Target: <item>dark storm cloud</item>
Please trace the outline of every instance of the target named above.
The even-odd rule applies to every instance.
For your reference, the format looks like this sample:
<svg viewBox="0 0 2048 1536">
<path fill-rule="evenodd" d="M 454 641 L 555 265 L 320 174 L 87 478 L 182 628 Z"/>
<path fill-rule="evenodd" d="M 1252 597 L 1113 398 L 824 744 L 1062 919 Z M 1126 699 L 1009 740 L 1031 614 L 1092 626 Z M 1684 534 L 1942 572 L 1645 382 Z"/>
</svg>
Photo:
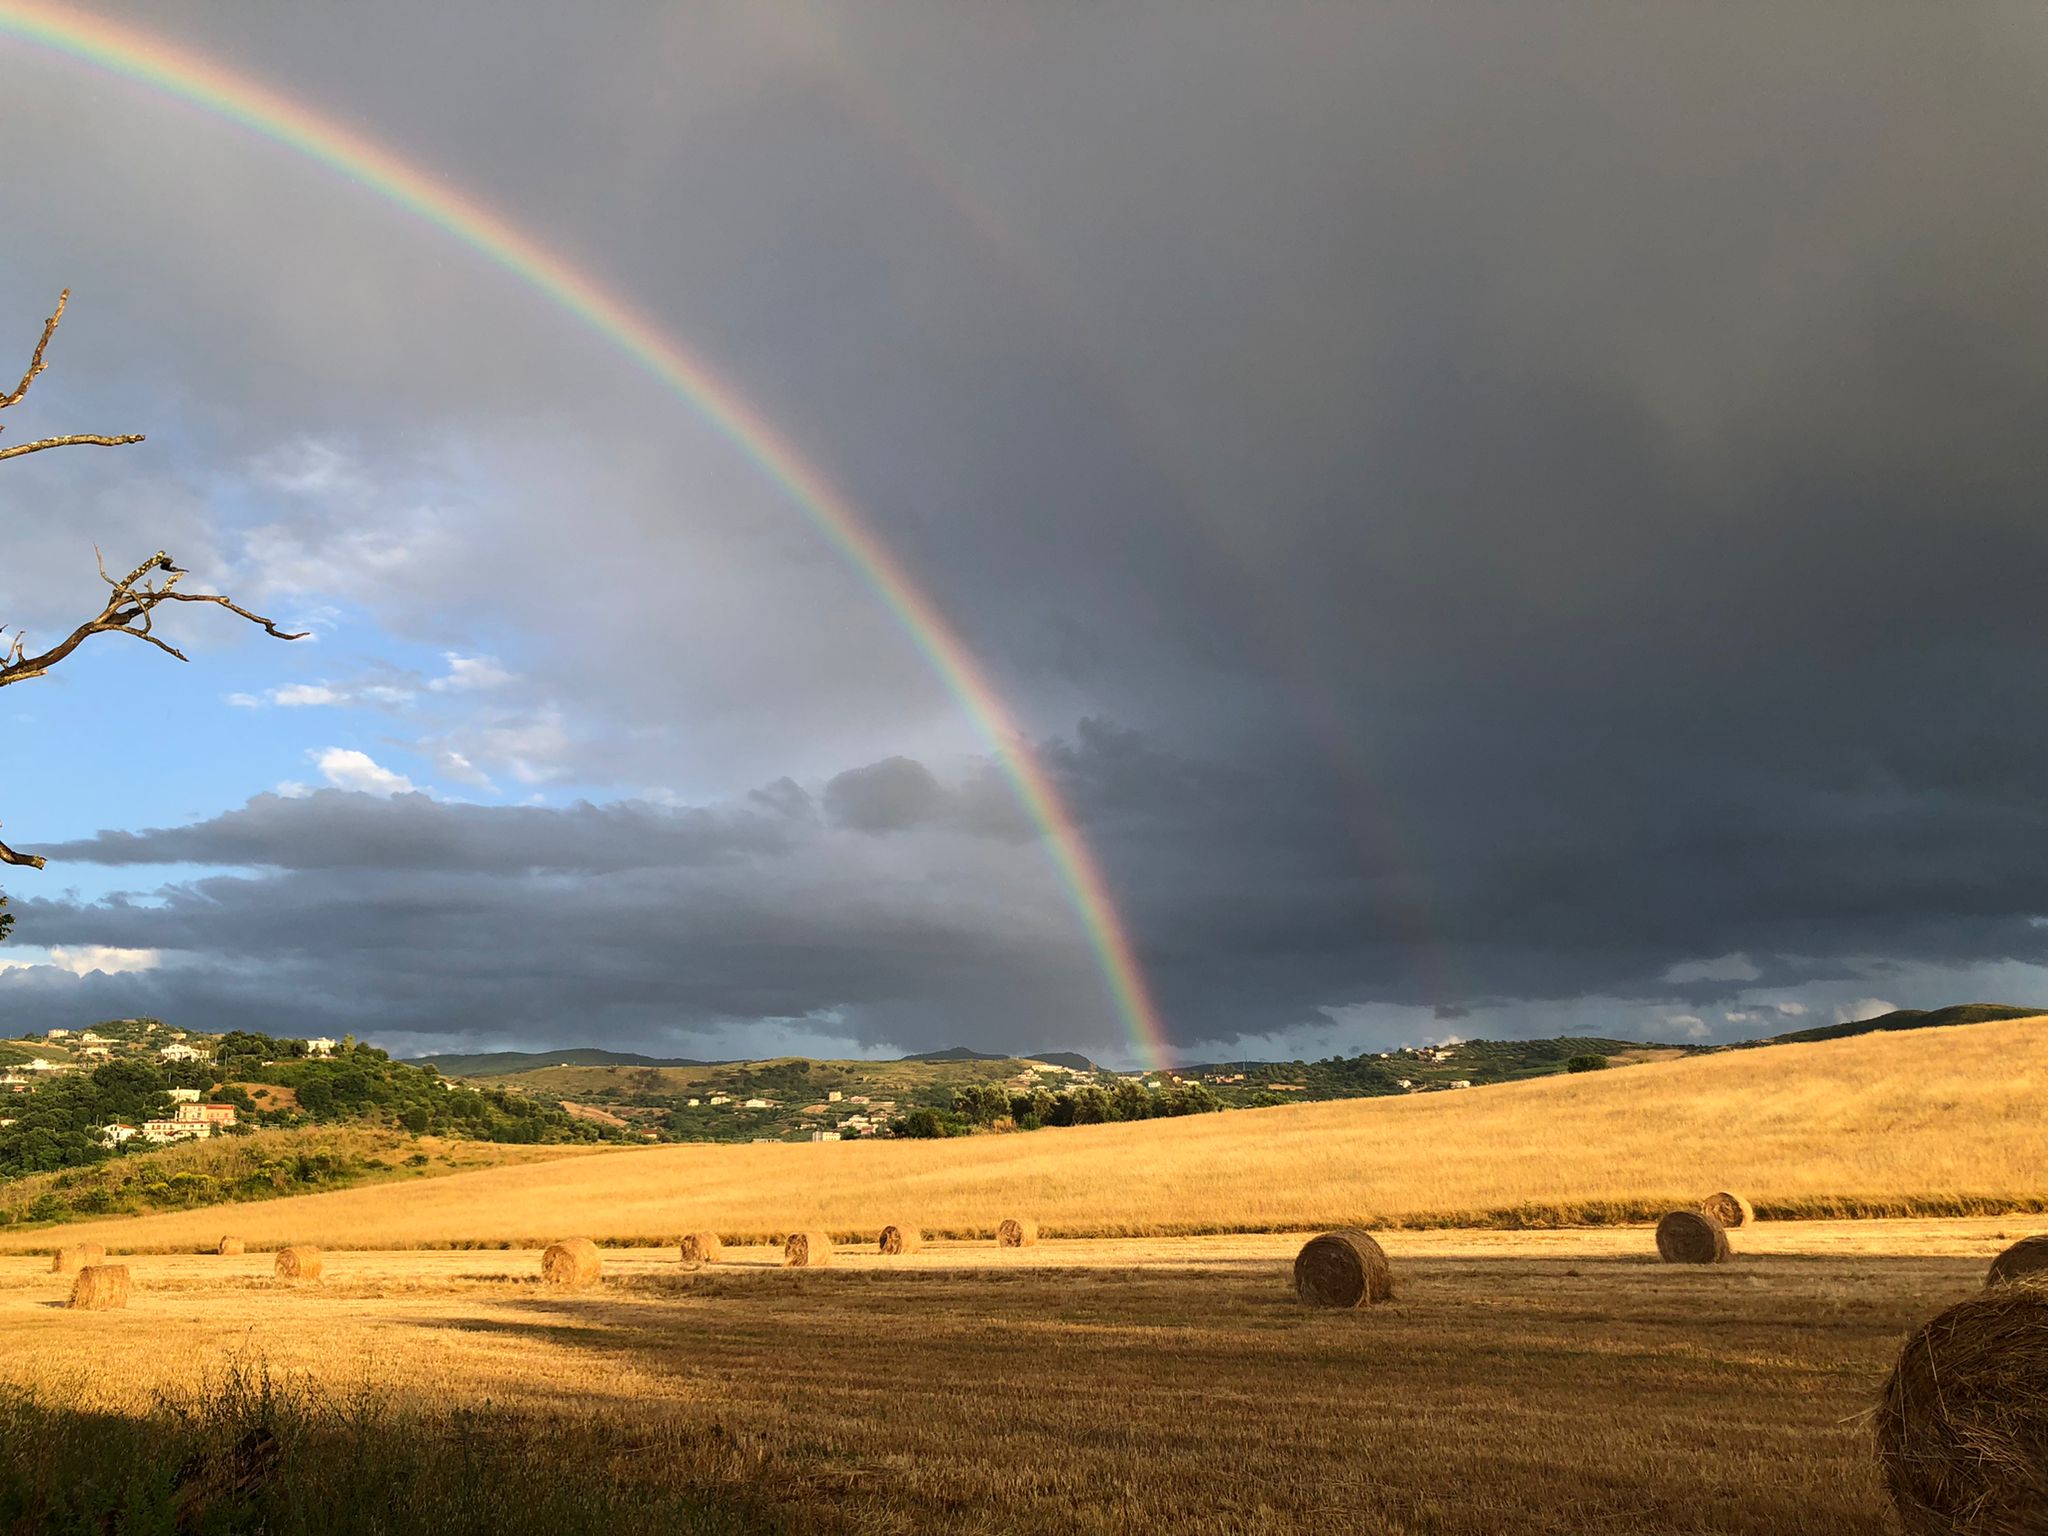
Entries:
<svg viewBox="0 0 2048 1536">
<path fill-rule="evenodd" d="M 258 796 L 245 808 L 197 824 L 138 832 L 106 831 L 88 840 L 52 847 L 47 855 L 57 862 L 136 866 L 175 864 L 345 870 L 412 869 L 476 873 L 536 871 L 595 875 L 648 866 L 712 865 L 781 851 L 791 842 L 786 817 L 749 810 L 669 809 L 636 804 L 578 805 L 563 809 L 440 804 L 419 793 L 380 798 L 326 789 L 304 797 Z"/>
<path fill-rule="evenodd" d="M 1277 1032 L 1347 1005 L 1414 1005 L 1450 1022 L 1590 998 L 1723 1011 L 1701 1028 L 1754 1033 L 1770 991 L 2042 959 L 2048 838 L 2034 766 L 2047 750 L 2042 421 L 2048 418 L 2047 40 L 2023 10 L 1860 7 L 1854 20 L 1790 9 L 1283 8 L 1127 5 L 990 12 L 935 6 L 706 11 L 700 18 L 412 15 L 397 57 L 375 24 L 186 11 L 192 31 L 365 116 L 583 253 L 713 353 L 861 506 L 986 662 L 1076 807 L 1183 1041 Z M 224 1010 L 299 991 L 344 1015 L 537 1039 L 563 1014 L 651 1030 L 666 1004 L 695 1020 L 847 1008 L 850 1033 L 928 1044 L 1114 1040 L 1070 917 L 1029 867 L 1029 824 L 910 650 L 762 486 L 565 336 L 397 229 L 206 133 L 164 149 L 204 166 L 208 221 L 124 162 L 113 103 L 100 150 L 32 112 L 23 196 L 118 288 L 138 270 L 119 226 L 141 217 L 174 307 L 123 301 L 122 324 L 80 344 L 100 402 L 147 404 L 151 376 L 208 401 L 249 453 L 320 426 L 353 442 L 357 490 L 271 496 L 268 572 L 309 569 L 410 637 L 484 611 L 535 643 L 514 660 L 571 720 L 578 771 L 635 786 L 715 784 L 732 804 L 670 818 L 641 806 L 502 813 L 423 804 L 265 801 L 203 825 L 75 844 L 69 858 L 250 864 L 282 873 L 199 881 L 157 908 L 24 906 L 59 939 L 230 956 L 76 987 L 201 988 Z M 197 549 L 240 558 L 207 517 L 206 475 L 183 459 L 162 507 Z M 67 165 L 98 156 L 138 185 L 71 210 Z M 95 466 L 87 496 L 144 529 L 147 489 Z M 493 472 L 421 505 L 450 438 Z M 564 937 L 540 951 L 516 936 L 543 888 Z M 504 67 L 430 75 L 480 34 Z M 434 941 L 397 942 L 377 890 Z"/>
<path fill-rule="evenodd" d="M 147 1012 L 252 1024 L 284 1007 L 304 1021 L 387 1037 L 658 1040 L 766 1020 L 863 1045 L 894 1041 L 913 1048 L 989 1032 L 1017 1035 L 1053 1018 L 1096 1029 L 1108 1005 L 1035 849 L 1009 841 L 906 828 L 913 845 L 766 809 L 671 809 L 642 805 L 547 809 L 448 805 L 425 799 L 325 792 L 301 798 L 259 797 L 247 809 L 189 827 L 101 837 L 53 852 L 73 863 L 257 865 L 173 883 L 146 900 L 18 899 L 24 930 L 50 949 L 162 951 L 160 969 L 72 981 L 32 969 L 0 974 L 8 1016 L 45 1024 L 97 997 L 118 996 Z"/>
<path fill-rule="evenodd" d="M 899 756 L 836 775 L 825 787 L 823 803 L 828 820 L 834 825 L 876 833 L 902 830 L 936 817 L 944 804 L 944 791 L 928 768 L 920 763 Z"/>
</svg>

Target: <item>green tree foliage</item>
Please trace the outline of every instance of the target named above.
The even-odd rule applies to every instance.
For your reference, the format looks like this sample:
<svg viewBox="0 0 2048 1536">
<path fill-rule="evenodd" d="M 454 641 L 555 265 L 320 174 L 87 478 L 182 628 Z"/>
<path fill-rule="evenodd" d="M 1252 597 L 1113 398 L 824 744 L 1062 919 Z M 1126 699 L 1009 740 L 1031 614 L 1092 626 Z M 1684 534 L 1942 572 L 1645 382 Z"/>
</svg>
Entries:
<svg viewBox="0 0 2048 1536">
<path fill-rule="evenodd" d="M 161 1069 L 148 1061 L 122 1061 L 105 1063 L 88 1074 L 64 1074 L 6 1101 L 13 1125 L 0 1127 L 0 1177 L 83 1166 L 109 1155 L 100 1138 L 101 1127 L 112 1122 L 137 1123 L 169 1114 L 168 1084 Z"/>
<path fill-rule="evenodd" d="M 1147 1089 L 1142 1082 L 1124 1079 L 1110 1091 L 1092 1083 L 1055 1094 L 1042 1086 L 1013 1095 L 997 1084 L 971 1085 L 955 1090 L 950 1112 L 923 1106 L 896 1120 L 890 1128 L 897 1136 L 923 1138 L 960 1134 L 972 1128 L 994 1128 L 1006 1119 L 1020 1129 L 1170 1117 L 1212 1112 L 1226 1107 L 1218 1096 L 1201 1084 L 1179 1084 L 1163 1089 Z"/>
<path fill-rule="evenodd" d="M 85 1073 L 54 1074 L 25 1093 L 6 1097 L 7 1113 L 16 1123 L 0 1127 L 0 1178 L 86 1166 L 116 1155 L 135 1155 L 147 1150 L 138 1143 L 111 1150 L 100 1141 L 104 1125 L 170 1117 L 169 1088 L 197 1088 L 211 1100 L 235 1104 L 242 1125 L 368 1124 L 426 1134 L 510 1143 L 590 1141 L 615 1133 L 571 1117 L 554 1102 L 493 1088 L 450 1085 L 432 1071 L 394 1062 L 381 1049 L 349 1042 L 330 1059 L 308 1056 L 304 1041 L 240 1031 L 219 1037 L 211 1061 L 166 1062 L 143 1056 L 123 1056 Z M 261 1109 L 248 1084 L 289 1088 L 297 1108 Z"/>
<path fill-rule="evenodd" d="M 1570 1073 L 1578 1073 L 1608 1069 L 1611 1064 L 1606 1056 L 1597 1054 L 1578 1054 L 1570 1057 L 1566 1063 L 1566 1071 Z"/>
</svg>

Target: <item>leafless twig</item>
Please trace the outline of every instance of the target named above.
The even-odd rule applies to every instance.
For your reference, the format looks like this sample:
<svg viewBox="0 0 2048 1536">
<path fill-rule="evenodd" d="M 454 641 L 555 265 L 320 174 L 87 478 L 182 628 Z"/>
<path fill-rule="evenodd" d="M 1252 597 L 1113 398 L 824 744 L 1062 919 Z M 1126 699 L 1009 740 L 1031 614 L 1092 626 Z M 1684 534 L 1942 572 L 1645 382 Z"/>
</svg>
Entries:
<svg viewBox="0 0 2048 1536">
<path fill-rule="evenodd" d="M 29 654 L 25 632 L 0 630 L 0 687 L 41 677 L 95 634 L 122 634 L 138 639 L 183 662 L 188 659 L 183 652 L 153 632 L 154 612 L 163 603 L 213 604 L 263 629 L 267 635 L 288 641 L 305 636 L 280 630 L 275 621 L 254 613 L 221 594 L 180 591 L 179 584 L 188 573 L 162 549 L 122 577 L 110 575 L 101 556 L 98 570 L 111 591 L 100 613 L 77 626 L 52 648 Z M 0 398 L 0 411 L 18 404 L 47 367 L 46 352 L 69 303 L 70 291 L 66 288 L 45 324 L 18 386 Z M 120 446 L 144 441 L 142 435 L 69 434 L 0 448 L 0 461 L 58 447 L 86 445 Z M 0 864 L 42 869 L 44 858 L 20 853 L 0 841 Z"/>
</svg>

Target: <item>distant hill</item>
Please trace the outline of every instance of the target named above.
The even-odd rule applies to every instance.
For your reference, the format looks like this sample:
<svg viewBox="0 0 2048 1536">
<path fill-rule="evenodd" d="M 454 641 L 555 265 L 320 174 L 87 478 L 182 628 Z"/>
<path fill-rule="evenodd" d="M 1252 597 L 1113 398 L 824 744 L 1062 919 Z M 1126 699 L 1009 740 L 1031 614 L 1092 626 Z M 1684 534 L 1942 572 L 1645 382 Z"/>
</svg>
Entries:
<svg viewBox="0 0 2048 1536">
<path fill-rule="evenodd" d="M 711 1064 L 698 1059 L 653 1056 L 595 1048 L 566 1048 L 531 1052 L 510 1051 L 472 1054 L 435 1054 L 409 1059 L 413 1066 L 432 1066 L 446 1077 L 498 1076 L 560 1065 L 587 1066 L 693 1067 Z"/>
<path fill-rule="evenodd" d="M 1976 1024 L 2036 1016 L 2048 1011 L 2041 1008 L 1982 1003 L 1975 1003 L 1930 1010 L 1897 1010 L 1864 1020 L 1791 1032 L 1743 1044 L 1760 1045 L 1815 1042 L 1875 1033 Z"/>
<path fill-rule="evenodd" d="M 738 1241 L 787 1231 L 793 1199 L 823 1230 L 871 1236 L 912 1209 L 927 1236 L 986 1238 L 1000 1211 L 1030 1209 L 1044 1234 L 1059 1237 L 1325 1229 L 1361 1220 L 1375 1227 L 1644 1224 L 1720 1185 L 1744 1192 L 1769 1218 L 1984 1214 L 2041 1209 L 2046 1195 L 2029 1105 L 2048 1050 L 2048 1034 L 2028 1024 L 1990 1023 L 1938 1041 L 1911 1029 L 1791 1051 L 1762 1072 L 1759 1058 L 1720 1050 L 1603 1072 L 1552 1076 L 1473 1091 L 1371 1098 L 1030 1132 L 1029 1156 L 1007 1135 L 884 1141 L 861 1148 L 812 1144 L 751 1147 L 739 1158 L 714 1145 L 681 1145 L 398 1182 L 237 1207 L 231 1229 L 218 1212 L 197 1210 L 108 1223 L 80 1234 L 123 1252 L 191 1251 L 233 1229 L 255 1250 L 326 1231 L 368 1248 L 517 1242 L 573 1216 L 577 1227 L 619 1240 L 668 1241 L 676 1228 L 676 1191 L 689 1191 L 691 1219 Z M 0 1252 L 50 1247 L 47 1232 L 0 1227 Z M 1827 1155 L 1814 1156 L 1814 1105 L 1828 1106 Z"/>
<path fill-rule="evenodd" d="M 1096 1063 L 1080 1053 L 1062 1051 L 1001 1053 L 977 1051 L 962 1045 L 950 1048 L 908 1055 L 897 1059 L 906 1062 L 942 1063 L 949 1062 L 1000 1062 L 1016 1060 L 1036 1061 L 1080 1071 L 1099 1071 Z"/>
</svg>

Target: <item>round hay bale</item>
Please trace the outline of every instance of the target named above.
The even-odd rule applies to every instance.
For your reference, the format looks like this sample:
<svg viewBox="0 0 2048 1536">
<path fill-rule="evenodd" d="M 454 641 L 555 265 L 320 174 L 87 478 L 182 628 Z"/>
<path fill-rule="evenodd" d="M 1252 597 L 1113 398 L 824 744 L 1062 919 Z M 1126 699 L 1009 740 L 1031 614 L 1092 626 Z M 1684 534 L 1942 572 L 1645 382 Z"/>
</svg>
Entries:
<svg viewBox="0 0 2048 1536">
<path fill-rule="evenodd" d="M 1908 1536 L 2014 1536 L 2048 1531 L 2048 1289 L 2034 1283 L 1992 1286 L 1938 1315 L 1910 1338 L 1885 1385 L 1874 1416 L 1877 1457 L 1894 1507 Z"/>
<path fill-rule="evenodd" d="M 1667 1263 L 1711 1264 L 1727 1261 L 1731 1253 L 1724 1229 L 1718 1221 L 1698 1211 L 1674 1211 L 1661 1219 L 1656 1229 L 1655 1241 L 1660 1258 Z"/>
<path fill-rule="evenodd" d="M 320 1279 L 323 1267 L 323 1258 L 320 1250 L 310 1246 L 295 1246 L 280 1249 L 275 1256 L 274 1271 L 278 1279 L 289 1281 L 316 1281 Z"/>
<path fill-rule="evenodd" d="M 1706 1197 L 1700 1204 L 1700 1212 L 1718 1222 L 1725 1231 L 1750 1226 L 1756 1219 L 1752 1204 L 1742 1196 L 1726 1191 L 1720 1191 Z"/>
<path fill-rule="evenodd" d="M 795 1232 L 788 1236 L 784 1249 L 784 1265 L 790 1267 L 819 1267 L 832 1263 L 833 1247 L 829 1234 L 824 1232 Z"/>
<path fill-rule="evenodd" d="M 1038 1239 L 1038 1228 L 1035 1220 L 1027 1218 L 1006 1218 L 999 1224 L 996 1234 L 996 1245 L 1000 1248 L 1019 1248 L 1034 1245 Z"/>
<path fill-rule="evenodd" d="M 131 1277 L 128 1265 L 92 1264 L 78 1270 L 67 1305 L 72 1309 L 95 1310 L 125 1309 L 131 1292 Z"/>
<path fill-rule="evenodd" d="M 922 1245 L 921 1232 L 916 1226 L 892 1225 L 884 1226 L 880 1235 L 879 1248 L 880 1254 L 892 1256 L 918 1252 Z"/>
<path fill-rule="evenodd" d="M 1300 1250 L 1294 1265 L 1294 1282 L 1298 1297 L 1305 1304 L 1324 1307 L 1355 1308 L 1391 1300 L 1393 1291 L 1390 1266 L 1381 1247 L 1371 1235 L 1359 1229 L 1341 1229 L 1314 1237 Z"/>
<path fill-rule="evenodd" d="M 245 1243 L 240 1237 L 224 1236 L 219 1239 L 215 1252 L 220 1256 L 233 1256 L 245 1254 Z"/>
<path fill-rule="evenodd" d="M 51 1272 L 61 1274 L 75 1273 L 88 1266 L 103 1265 L 105 1258 L 104 1246 L 90 1241 L 59 1247 L 52 1257 Z"/>
<path fill-rule="evenodd" d="M 721 1262 L 722 1254 L 722 1241 L 715 1232 L 697 1232 L 683 1235 L 680 1246 L 680 1260 L 685 1263 L 706 1264 Z"/>
<path fill-rule="evenodd" d="M 602 1262 L 599 1250 L 593 1242 L 584 1238 L 572 1238 L 551 1243 L 543 1252 L 541 1262 L 541 1278 L 546 1284 L 569 1287 L 577 1287 L 594 1283 L 602 1273 Z"/>
<path fill-rule="evenodd" d="M 2048 1282 L 2048 1234 L 2024 1237 L 1995 1258 L 1987 1275 L 1986 1285 L 1997 1285 L 2030 1278 Z"/>
</svg>

